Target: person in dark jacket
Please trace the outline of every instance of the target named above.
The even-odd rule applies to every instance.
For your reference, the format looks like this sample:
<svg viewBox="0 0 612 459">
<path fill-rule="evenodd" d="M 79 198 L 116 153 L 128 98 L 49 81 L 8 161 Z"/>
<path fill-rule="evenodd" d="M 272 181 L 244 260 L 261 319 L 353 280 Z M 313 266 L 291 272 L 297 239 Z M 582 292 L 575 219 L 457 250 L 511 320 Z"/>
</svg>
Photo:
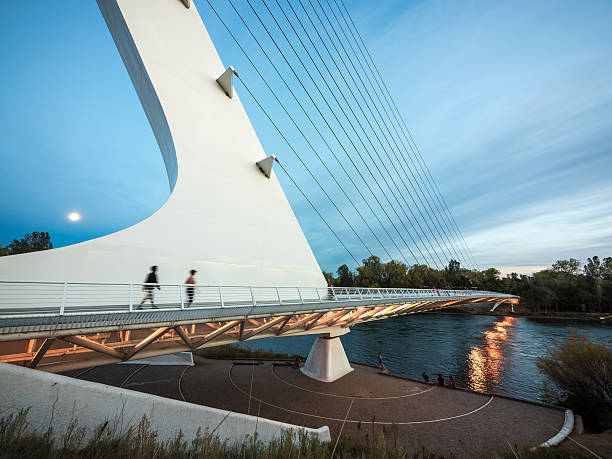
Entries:
<svg viewBox="0 0 612 459">
<path fill-rule="evenodd" d="M 422 374 L 422 376 L 425 382 L 429 382 L 429 377 L 426 372 L 425 370 Z"/>
<path fill-rule="evenodd" d="M 442 386 L 446 385 L 444 383 L 444 379 L 441 374 L 439 374 L 437 379 L 438 385 Z"/>
<path fill-rule="evenodd" d="M 142 309 L 142 305 L 149 299 L 153 308 L 157 308 L 154 303 L 154 291 L 156 287 L 159 291 L 161 289 L 159 285 L 157 274 L 158 266 L 152 266 L 150 271 L 145 280 L 143 287 L 143 291 L 145 292 L 145 296 L 137 308 L 138 309 Z"/>
</svg>

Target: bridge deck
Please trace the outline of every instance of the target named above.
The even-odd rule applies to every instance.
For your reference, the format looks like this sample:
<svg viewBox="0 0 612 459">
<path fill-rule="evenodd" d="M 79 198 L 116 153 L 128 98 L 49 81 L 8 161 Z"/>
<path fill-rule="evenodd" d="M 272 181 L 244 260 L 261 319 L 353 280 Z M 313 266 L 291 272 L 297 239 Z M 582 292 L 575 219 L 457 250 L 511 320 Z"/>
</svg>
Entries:
<svg viewBox="0 0 612 459">
<path fill-rule="evenodd" d="M 113 362 L 265 337 L 289 334 L 322 333 L 349 327 L 357 323 L 443 308 L 458 304 L 489 303 L 518 300 L 515 296 L 492 292 L 449 290 L 332 288 L 319 289 L 252 287 L 197 287 L 197 301 L 190 305 L 187 301 L 192 286 L 178 285 L 162 286 L 154 308 L 148 302 L 141 311 L 132 284 L 95 284 L 43 283 L 0 282 L 0 361 L 19 363 L 33 367 L 39 364 L 59 364 L 66 360 L 77 366 L 89 365 L 95 353 L 96 364 Z M 29 295 L 28 287 L 36 291 Z"/>
</svg>

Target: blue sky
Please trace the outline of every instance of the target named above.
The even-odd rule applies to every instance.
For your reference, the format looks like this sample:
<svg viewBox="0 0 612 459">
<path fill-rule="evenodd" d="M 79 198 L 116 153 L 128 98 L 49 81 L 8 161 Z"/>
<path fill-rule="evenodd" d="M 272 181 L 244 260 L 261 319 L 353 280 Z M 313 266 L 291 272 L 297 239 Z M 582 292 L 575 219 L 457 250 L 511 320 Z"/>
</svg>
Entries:
<svg viewBox="0 0 612 459">
<path fill-rule="evenodd" d="M 528 272 L 568 257 L 612 256 L 612 26 L 612 3 L 605 1 L 582 4 L 566 1 L 516 2 L 393 1 L 376 3 L 360 1 L 346 3 L 416 140 L 479 265 Z M 30 231 L 49 231 L 56 246 L 78 242 L 124 228 L 151 215 L 169 196 L 167 178 L 159 150 L 128 76 L 94 1 L 34 2 L 26 9 L 13 2 L 4 6 L 0 22 L 0 52 L 3 70 L 0 74 L 0 155 L 2 179 L 0 241 L 2 246 Z M 337 204 L 375 252 L 387 259 L 347 201 L 339 196 L 334 184 L 222 27 L 205 0 L 195 1 L 225 65 L 233 65 L 312 167 L 322 184 L 333 193 Z M 368 255 L 240 84 L 236 87 L 266 151 L 278 156 L 322 210 L 358 260 Z M 282 174 L 278 176 L 323 269 L 334 271 L 341 263 L 355 264 Z M 291 98 L 227 2 L 212 2 L 284 101 Z M 234 2 L 293 87 L 298 84 L 245 2 Z M 327 149 L 303 114 L 292 112 L 314 146 L 322 154 L 344 188 L 353 187 L 340 173 Z M 333 116 L 293 55 L 290 60 L 325 115 Z M 350 134 L 362 154 L 383 152 L 366 125 L 363 146 Z M 358 114 L 354 117 L 365 125 L 370 121 L 359 114 L 360 107 L 341 83 L 337 96 Z M 404 194 L 406 216 L 412 209 L 418 217 L 418 206 L 408 202 L 412 184 L 407 181 L 394 191 Z M 271 27 L 270 31 L 288 57 L 292 54 L 278 29 Z M 76 225 L 65 218 L 74 209 L 84 217 Z M 262 2 L 253 2 L 256 10 L 271 23 Z M 305 14 L 294 1 L 294 7 L 310 32 Z M 278 4 L 269 0 L 271 10 L 282 19 Z M 316 118 L 314 107 L 306 105 L 308 114 Z M 333 64 L 318 45 L 329 67 Z M 385 242 L 395 258 L 402 258 Z M 416 235 L 405 218 L 402 223 Z M 341 124 L 331 121 L 338 133 Z M 349 138 L 339 134 L 346 146 Z M 343 152 L 331 141 L 334 151 Z M 280 19 L 288 34 L 291 29 Z"/>
</svg>

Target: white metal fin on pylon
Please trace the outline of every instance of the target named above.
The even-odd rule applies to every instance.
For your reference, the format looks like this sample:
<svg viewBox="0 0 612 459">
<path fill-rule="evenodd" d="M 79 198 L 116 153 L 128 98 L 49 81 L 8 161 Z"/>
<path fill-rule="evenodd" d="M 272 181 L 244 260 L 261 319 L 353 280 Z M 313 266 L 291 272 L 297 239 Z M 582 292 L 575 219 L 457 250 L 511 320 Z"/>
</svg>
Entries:
<svg viewBox="0 0 612 459">
<path fill-rule="evenodd" d="M 224 72 L 216 81 L 223 89 L 226 94 L 229 98 L 233 98 L 233 77 L 236 73 L 233 67 L 229 66 Z"/>
<path fill-rule="evenodd" d="M 268 179 L 271 177 L 271 173 L 273 166 L 273 164 L 276 159 L 275 155 L 270 155 L 264 159 L 257 162 L 256 163 L 256 164 L 259 169 Z"/>
</svg>

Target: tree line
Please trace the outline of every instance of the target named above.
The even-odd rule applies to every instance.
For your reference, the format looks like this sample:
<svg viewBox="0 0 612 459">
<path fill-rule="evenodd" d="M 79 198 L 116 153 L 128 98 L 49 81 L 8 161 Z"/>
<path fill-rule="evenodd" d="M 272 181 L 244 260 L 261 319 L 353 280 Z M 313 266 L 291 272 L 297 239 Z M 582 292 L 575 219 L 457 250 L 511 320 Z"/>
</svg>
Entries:
<svg viewBox="0 0 612 459">
<path fill-rule="evenodd" d="M 0 246 L 0 256 L 4 256 L 45 250 L 53 248 L 50 236 L 48 232 L 38 232 L 37 231 L 30 233 L 26 233 L 24 237 L 20 239 L 15 239 L 5 247 Z"/>
<path fill-rule="evenodd" d="M 443 269 L 438 270 L 425 265 L 416 264 L 411 266 L 393 260 L 383 264 L 378 256 L 372 256 L 363 260 L 361 265 L 353 272 L 345 265 L 339 266 L 336 275 L 323 271 L 329 285 L 350 287 L 411 288 L 441 288 L 486 290 L 517 295 L 521 296 L 521 304 L 532 311 L 612 312 L 612 257 L 600 259 L 596 256 L 589 258 L 584 266 L 578 259 L 558 260 L 551 267 L 530 275 L 520 275 L 514 272 L 502 278 L 500 271 L 494 268 L 479 270 L 473 270 L 462 268 L 459 261 L 453 260 Z"/>
</svg>

